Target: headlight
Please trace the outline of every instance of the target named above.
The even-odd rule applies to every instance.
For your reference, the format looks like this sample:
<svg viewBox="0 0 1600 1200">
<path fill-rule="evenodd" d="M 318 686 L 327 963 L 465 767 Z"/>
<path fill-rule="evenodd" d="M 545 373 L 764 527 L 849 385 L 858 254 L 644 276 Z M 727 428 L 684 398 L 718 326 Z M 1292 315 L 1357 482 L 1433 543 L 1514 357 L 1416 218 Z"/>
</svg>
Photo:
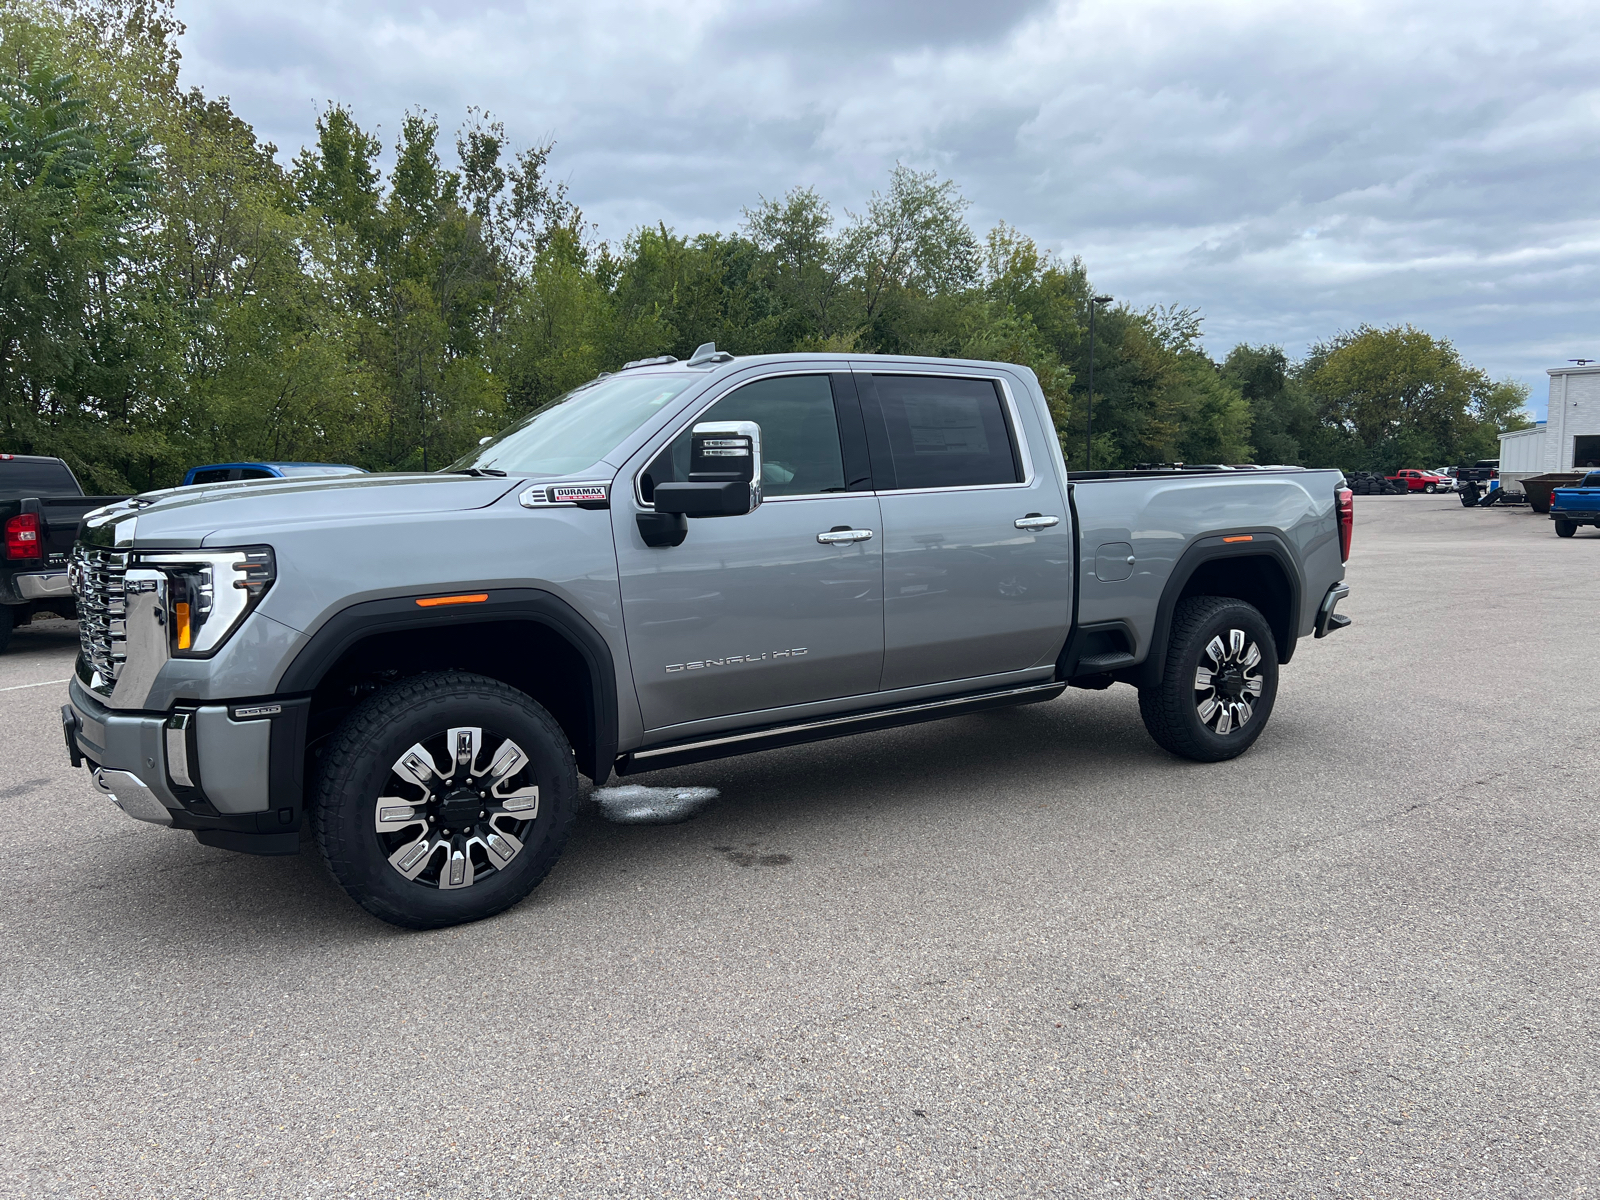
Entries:
<svg viewBox="0 0 1600 1200">
<path fill-rule="evenodd" d="M 160 569 L 168 580 L 163 617 L 173 657 L 207 657 L 218 649 L 262 598 L 275 579 L 275 561 L 271 547 L 249 547 L 236 549 L 183 551 L 140 551 L 134 556 L 137 566 Z"/>
</svg>

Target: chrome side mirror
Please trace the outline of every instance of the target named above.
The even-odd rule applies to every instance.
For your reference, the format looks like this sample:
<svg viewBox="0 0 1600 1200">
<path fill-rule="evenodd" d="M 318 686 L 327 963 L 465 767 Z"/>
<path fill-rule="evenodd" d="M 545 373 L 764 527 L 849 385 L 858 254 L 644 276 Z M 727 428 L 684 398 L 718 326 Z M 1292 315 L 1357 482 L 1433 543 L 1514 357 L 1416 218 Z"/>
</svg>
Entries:
<svg viewBox="0 0 1600 1200">
<path fill-rule="evenodd" d="M 654 488 L 653 501 L 656 512 L 694 517 L 740 516 L 754 511 L 762 501 L 761 431 L 757 422 L 701 422 L 692 429 L 688 482 L 659 484 Z"/>
</svg>

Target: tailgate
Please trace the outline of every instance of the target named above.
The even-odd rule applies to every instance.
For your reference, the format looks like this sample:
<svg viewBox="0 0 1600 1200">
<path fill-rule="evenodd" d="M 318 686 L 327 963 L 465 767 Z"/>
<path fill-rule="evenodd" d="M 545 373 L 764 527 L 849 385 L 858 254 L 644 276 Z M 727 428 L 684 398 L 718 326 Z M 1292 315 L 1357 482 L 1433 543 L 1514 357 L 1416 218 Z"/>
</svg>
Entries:
<svg viewBox="0 0 1600 1200">
<path fill-rule="evenodd" d="M 82 518 L 95 509 L 126 498 L 116 496 L 60 496 L 56 497 L 40 497 L 37 502 L 43 528 L 45 556 L 50 564 L 64 563 L 74 544 Z"/>
</svg>

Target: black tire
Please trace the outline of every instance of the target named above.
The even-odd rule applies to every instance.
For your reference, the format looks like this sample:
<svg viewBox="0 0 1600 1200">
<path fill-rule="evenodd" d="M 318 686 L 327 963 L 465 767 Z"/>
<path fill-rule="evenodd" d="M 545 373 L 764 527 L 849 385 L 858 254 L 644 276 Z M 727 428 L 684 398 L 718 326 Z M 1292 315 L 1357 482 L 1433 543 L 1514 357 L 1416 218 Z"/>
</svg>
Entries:
<svg viewBox="0 0 1600 1200">
<path fill-rule="evenodd" d="M 412 929 L 437 928 L 485 918 L 515 905 L 544 879 L 564 848 L 576 813 L 577 778 L 571 746 L 561 728 L 541 705 L 501 681 L 453 670 L 411 678 L 372 695 L 351 712 L 333 736 L 321 764 L 315 816 L 316 837 L 330 872 L 354 900 L 380 919 Z M 431 789 L 399 771 L 419 743 L 432 759 Z M 389 794 L 399 799 L 383 811 L 397 815 L 390 829 L 379 829 L 378 798 Z M 470 734 L 458 760 L 446 744 L 446 731 Z M 495 769 L 518 760 L 505 747 L 521 750 L 525 762 L 500 777 Z M 530 800 L 518 797 L 535 787 L 530 820 L 521 820 L 506 805 L 527 812 Z M 448 780 L 438 774 L 440 760 L 452 768 Z M 502 788 L 515 785 L 514 795 L 502 795 Z M 412 864 L 410 877 L 397 862 Z"/>
<path fill-rule="evenodd" d="M 12 606 L 0 604 L 0 653 L 4 652 L 9 641 L 15 622 Z"/>
<path fill-rule="evenodd" d="M 1577 523 L 1569 521 L 1558 520 L 1553 522 L 1557 536 L 1563 538 L 1569 538 L 1574 536 L 1577 528 Z"/>
<path fill-rule="evenodd" d="M 1271 627 L 1256 608 L 1235 598 L 1202 596 L 1181 601 L 1174 614 L 1162 678 L 1157 686 L 1139 689 L 1140 712 L 1146 728 L 1156 743 L 1173 754 L 1200 762 L 1215 762 L 1234 758 L 1249 748 L 1261 733 L 1272 713 L 1278 682 L 1278 659 Z M 1226 653 L 1225 671 L 1231 671 L 1253 646 L 1260 652 L 1253 679 L 1247 668 L 1205 693 L 1196 686 L 1198 669 L 1213 658 L 1207 651 L 1214 638 L 1220 638 Z M 1216 729 L 1226 722 L 1220 710 L 1203 722 L 1200 709 L 1206 700 L 1224 699 L 1229 729 L 1221 734 Z M 1227 697 L 1235 686 L 1260 680 L 1260 695 Z M 1237 654 L 1232 648 L 1231 631 L 1244 634 L 1243 654 Z M 1249 708 L 1243 722 L 1232 726 L 1240 702 Z"/>
<path fill-rule="evenodd" d="M 1432 483 L 1424 485 L 1423 491 L 1428 494 L 1433 494 L 1437 492 L 1437 485 Z"/>
</svg>

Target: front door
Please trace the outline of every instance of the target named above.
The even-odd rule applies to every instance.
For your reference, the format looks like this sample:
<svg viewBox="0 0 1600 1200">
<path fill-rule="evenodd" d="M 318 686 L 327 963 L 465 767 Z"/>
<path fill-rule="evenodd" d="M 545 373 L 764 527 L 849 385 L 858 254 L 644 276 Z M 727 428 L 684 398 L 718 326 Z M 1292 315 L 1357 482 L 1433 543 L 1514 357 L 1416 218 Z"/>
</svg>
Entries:
<svg viewBox="0 0 1600 1200">
<path fill-rule="evenodd" d="M 1071 616 L 1072 534 L 1066 506 L 1040 446 L 1037 468 L 1027 453 L 1018 415 L 999 379 L 878 373 L 857 376 L 882 511 L 885 585 L 885 654 L 883 690 L 1002 675 L 1053 662 L 1065 639 Z"/>
<path fill-rule="evenodd" d="M 846 379 L 837 390 L 827 373 L 768 377 L 742 385 L 692 417 L 640 475 L 637 494 L 614 496 L 613 505 L 628 652 L 647 730 L 873 692 L 878 684 L 883 658 L 882 546 L 878 504 L 856 445 L 860 416 Z M 633 518 L 657 484 L 686 478 L 690 430 L 695 422 L 750 420 L 761 426 L 764 502 L 746 516 L 690 519 L 687 538 L 677 547 L 646 547 Z"/>
</svg>

